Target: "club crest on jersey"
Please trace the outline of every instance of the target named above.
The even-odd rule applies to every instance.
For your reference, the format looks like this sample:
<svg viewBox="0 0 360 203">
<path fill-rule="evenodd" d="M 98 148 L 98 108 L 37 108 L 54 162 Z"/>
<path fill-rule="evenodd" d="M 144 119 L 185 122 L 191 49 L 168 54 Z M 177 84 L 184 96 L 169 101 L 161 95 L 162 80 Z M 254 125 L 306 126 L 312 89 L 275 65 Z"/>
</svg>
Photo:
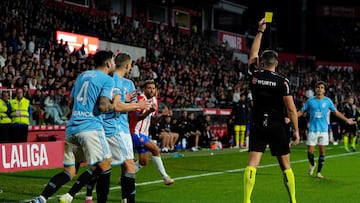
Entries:
<svg viewBox="0 0 360 203">
<path fill-rule="evenodd" d="M 326 103 L 324 101 L 322 104 L 322 108 L 325 108 L 326 107 Z"/>
</svg>

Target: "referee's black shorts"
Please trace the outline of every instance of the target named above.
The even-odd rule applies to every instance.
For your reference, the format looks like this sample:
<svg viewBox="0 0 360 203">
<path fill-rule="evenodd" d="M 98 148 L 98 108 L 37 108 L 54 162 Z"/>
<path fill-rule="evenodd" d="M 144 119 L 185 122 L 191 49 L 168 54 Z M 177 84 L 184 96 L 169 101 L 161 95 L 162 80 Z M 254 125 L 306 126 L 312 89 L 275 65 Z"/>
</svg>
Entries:
<svg viewBox="0 0 360 203">
<path fill-rule="evenodd" d="M 280 123 L 278 124 L 274 124 L 268 127 L 264 127 L 254 124 L 251 125 L 251 129 L 249 137 L 249 152 L 253 151 L 258 152 L 260 152 L 264 153 L 267 145 L 269 145 L 272 157 L 273 156 L 278 156 L 285 155 L 290 153 L 289 139 L 288 132 L 287 133 L 288 128 L 286 128 L 284 124 Z"/>
<path fill-rule="evenodd" d="M 356 135 L 356 130 L 357 132 L 356 125 L 352 125 L 346 124 L 345 125 L 344 129 L 345 127 L 345 133 L 351 133 L 355 135 Z"/>
</svg>

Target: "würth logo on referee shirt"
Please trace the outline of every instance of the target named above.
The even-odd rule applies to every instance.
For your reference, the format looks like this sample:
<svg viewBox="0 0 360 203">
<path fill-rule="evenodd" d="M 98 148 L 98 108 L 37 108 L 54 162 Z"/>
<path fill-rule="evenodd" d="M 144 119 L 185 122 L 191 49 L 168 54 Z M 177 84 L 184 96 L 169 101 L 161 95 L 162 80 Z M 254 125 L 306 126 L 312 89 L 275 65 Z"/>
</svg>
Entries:
<svg viewBox="0 0 360 203">
<path fill-rule="evenodd" d="M 272 86 L 272 87 L 276 86 L 276 82 L 264 80 L 260 80 L 256 78 L 253 78 L 252 82 L 253 84 L 257 84 L 267 86 Z"/>
</svg>

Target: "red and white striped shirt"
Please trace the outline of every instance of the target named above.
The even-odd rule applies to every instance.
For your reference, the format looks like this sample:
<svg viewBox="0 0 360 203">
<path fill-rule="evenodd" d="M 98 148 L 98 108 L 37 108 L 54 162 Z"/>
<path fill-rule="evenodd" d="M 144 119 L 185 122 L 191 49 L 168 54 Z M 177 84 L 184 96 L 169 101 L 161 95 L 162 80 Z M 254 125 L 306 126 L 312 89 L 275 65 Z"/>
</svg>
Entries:
<svg viewBox="0 0 360 203">
<path fill-rule="evenodd" d="M 139 121 L 137 121 L 136 116 L 140 113 L 144 113 L 149 110 L 143 109 L 144 110 L 139 109 L 129 114 L 130 117 L 129 122 L 130 130 L 131 134 L 138 134 L 140 133 L 145 135 L 149 135 L 149 130 L 151 123 L 151 117 L 158 113 L 157 103 L 157 99 L 154 97 L 148 100 L 144 94 L 142 94 L 138 96 L 138 101 L 146 100 L 147 101 L 151 104 L 156 104 L 156 108 L 154 112 L 153 112 L 148 115 L 143 119 Z"/>
</svg>

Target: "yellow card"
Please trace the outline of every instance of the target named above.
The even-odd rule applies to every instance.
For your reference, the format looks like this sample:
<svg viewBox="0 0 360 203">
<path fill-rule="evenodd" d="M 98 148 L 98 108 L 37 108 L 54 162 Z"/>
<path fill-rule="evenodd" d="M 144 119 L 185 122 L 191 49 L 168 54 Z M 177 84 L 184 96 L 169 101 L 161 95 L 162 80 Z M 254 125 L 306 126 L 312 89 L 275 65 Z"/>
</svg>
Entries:
<svg viewBox="0 0 360 203">
<path fill-rule="evenodd" d="M 271 23 L 272 22 L 273 12 L 265 12 L 265 22 L 267 23 Z"/>
</svg>

